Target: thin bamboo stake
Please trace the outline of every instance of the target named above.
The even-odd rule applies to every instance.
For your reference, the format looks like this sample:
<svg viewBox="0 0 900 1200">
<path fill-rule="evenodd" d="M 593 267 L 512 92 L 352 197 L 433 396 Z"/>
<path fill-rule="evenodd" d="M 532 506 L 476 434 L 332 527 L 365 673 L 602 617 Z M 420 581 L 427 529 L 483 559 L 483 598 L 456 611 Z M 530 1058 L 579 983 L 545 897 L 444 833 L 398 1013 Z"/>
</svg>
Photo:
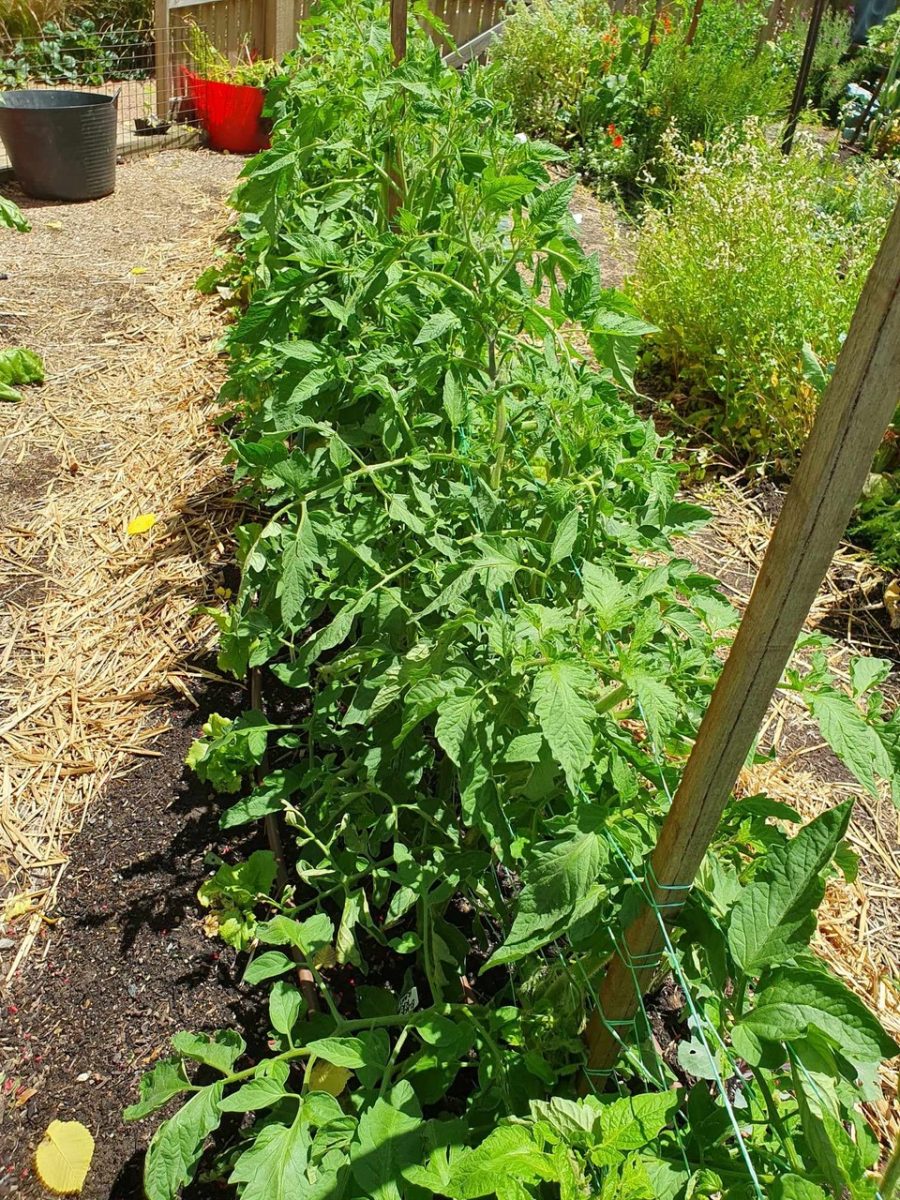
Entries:
<svg viewBox="0 0 900 1200">
<path fill-rule="evenodd" d="M 658 909 L 671 916 L 685 900 L 706 851 L 863 486 L 874 455 L 900 399 L 900 208 L 898 204 L 854 315 L 850 330 L 777 524 L 732 649 L 716 687 L 681 782 L 665 820 L 647 874 L 647 890 L 656 903 L 643 906 L 624 933 L 623 955 L 614 956 L 600 989 L 598 1003 L 586 1029 L 590 1071 L 603 1074 L 615 1064 L 620 1043 L 612 1030 L 633 1020 L 643 994 L 654 977 L 663 941 Z"/>
<path fill-rule="evenodd" d="M 790 154 L 792 147 L 800 111 L 802 107 L 814 54 L 818 40 L 822 18 L 827 0 L 814 0 L 805 43 L 788 117 L 782 138 L 782 152 L 786 155 Z"/>
</svg>

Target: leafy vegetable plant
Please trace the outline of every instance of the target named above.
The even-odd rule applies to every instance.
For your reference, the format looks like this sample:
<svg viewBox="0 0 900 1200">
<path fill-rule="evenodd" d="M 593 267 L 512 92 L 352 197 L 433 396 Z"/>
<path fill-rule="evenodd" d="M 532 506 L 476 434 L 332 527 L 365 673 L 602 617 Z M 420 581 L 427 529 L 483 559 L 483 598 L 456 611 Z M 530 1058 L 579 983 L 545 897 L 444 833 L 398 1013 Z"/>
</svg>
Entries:
<svg viewBox="0 0 900 1200">
<path fill-rule="evenodd" d="M 708 1085 L 710 1063 L 643 1066 L 639 1044 L 616 1092 L 578 1098 L 584 1018 L 712 686 L 735 613 L 708 579 L 672 553 L 672 538 L 706 516 L 678 499 L 671 449 L 627 402 L 637 343 L 649 330 L 620 295 L 603 291 L 567 215 L 572 181 L 549 179 L 554 146 L 518 140 L 504 127 L 479 71 L 449 72 L 423 35 L 411 37 L 409 58 L 392 66 L 385 10 L 358 3 L 325 8 L 269 96 L 274 145 L 248 165 L 234 201 L 241 215 L 238 284 L 250 303 L 227 337 L 232 371 L 223 393 L 236 480 L 261 516 L 236 531 L 243 580 L 230 608 L 218 612 L 221 668 L 264 677 L 272 699 L 234 720 L 212 717 L 189 761 L 228 801 L 222 828 L 279 819 L 291 837 L 285 863 L 260 850 L 245 863 L 220 865 L 200 893 L 230 945 L 251 951 L 244 983 L 268 988 L 268 1051 L 260 1060 L 233 1030 L 178 1035 L 125 1116 L 138 1120 L 178 1101 L 151 1141 L 144 1177 L 148 1200 L 168 1200 L 194 1177 L 209 1137 L 221 1131 L 210 1172 L 227 1178 L 244 1200 L 582 1197 L 748 1195 L 753 1182 L 812 1200 L 845 1175 L 864 1196 L 873 1149 L 857 1113 L 853 1073 L 896 1049 L 864 1007 L 807 952 L 813 912 L 850 815 L 845 805 L 788 841 L 763 801 L 736 803 L 709 869 L 727 890 L 703 882 L 676 936 L 680 976 L 696 981 L 695 1016 L 741 1059 L 718 1090 Z M 793 1070 L 797 1038 L 815 1047 L 801 1062 L 823 1080 L 828 1105 L 803 1093 L 810 1120 L 774 1093 Z M 708 948 L 695 944 L 697 922 L 710 931 Z M 748 1116 L 729 1124 L 740 1094 Z M 813 1134 L 836 1148 L 827 1163 Z"/>
</svg>

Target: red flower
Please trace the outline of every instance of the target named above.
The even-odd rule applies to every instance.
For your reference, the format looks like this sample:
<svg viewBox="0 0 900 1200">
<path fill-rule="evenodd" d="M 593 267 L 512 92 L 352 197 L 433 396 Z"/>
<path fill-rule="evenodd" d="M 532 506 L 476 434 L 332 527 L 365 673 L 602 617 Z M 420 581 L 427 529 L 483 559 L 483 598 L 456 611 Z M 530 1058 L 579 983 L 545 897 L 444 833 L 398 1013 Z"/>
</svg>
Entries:
<svg viewBox="0 0 900 1200">
<path fill-rule="evenodd" d="M 614 149 L 619 149 L 623 144 L 623 138 L 621 135 L 617 135 L 613 138 L 612 145 Z"/>
<path fill-rule="evenodd" d="M 610 123 L 607 128 L 607 132 L 609 137 L 613 138 L 616 134 L 616 127 L 614 123 Z"/>
</svg>

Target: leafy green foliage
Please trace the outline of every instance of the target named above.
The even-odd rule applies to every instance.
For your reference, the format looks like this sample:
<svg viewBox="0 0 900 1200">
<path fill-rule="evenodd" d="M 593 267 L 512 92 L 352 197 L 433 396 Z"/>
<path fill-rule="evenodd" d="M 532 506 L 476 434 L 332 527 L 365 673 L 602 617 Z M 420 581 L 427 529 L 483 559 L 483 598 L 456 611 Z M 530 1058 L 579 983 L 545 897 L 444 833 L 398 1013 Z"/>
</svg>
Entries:
<svg viewBox="0 0 900 1200">
<path fill-rule="evenodd" d="M 16 40 L 11 47 L 0 49 L 0 86 L 6 88 L 21 87 L 30 83 L 99 85 L 111 80 L 142 79 L 152 74 L 153 40 L 148 31 L 131 25 L 108 26 L 97 21 L 93 14 L 69 23 L 46 21 L 38 31 L 38 35 Z"/>
<path fill-rule="evenodd" d="M 755 127 L 730 134 L 713 146 L 686 153 L 673 146 L 667 151 L 677 182 L 667 210 L 646 212 L 633 283 L 637 301 L 660 330 L 652 339 L 656 371 L 677 384 L 690 420 L 740 456 L 792 465 L 810 429 L 826 372 L 810 380 L 810 362 L 833 364 L 896 200 L 896 188 L 885 171 L 870 163 L 837 167 L 816 143 L 801 137 L 788 158 Z"/>
<path fill-rule="evenodd" d="M 211 717 L 189 760 L 228 800 L 223 826 L 280 815 L 290 840 L 288 886 L 278 886 L 271 854 L 218 866 L 200 892 L 232 946 L 253 951 L 243 981 L 268 986 L 268 1053 L 250 1062 L 236 1034 L 181 1035 L 129 1116 L 151 1112 L 191 1081 L 192 1097 L 154 1135 L 144 1177 L 150 1200 L 177 1195 L 223 1113 L 246 1114 L 211 1167 L 246 1200 L 285 1196 L 451 1200 L 712 1195 L 741 1182 L 746 1152 L 767 1184 L 783 1173 L 783 1139 L 819 1181 L 818 1154 L 783 1104 L 775 1122 L 742 1068 L 718 1069 L 747 1103 L 752 1146 L 746 1151 L 719 1092 L 663 1067 L 612 1094 L 576 1099 L 583 1022 L 715 679 L 733 612 L 712 583 L 674 553 L 673 538 L 703 515 L 677 501 L 671 446 L 636 415 L 625 393 L 644 325 L 622 297 L 602 290 L 566 213 L 571 184 L 550 181 L 554 148 L 510 136 L 478 70 L 448 72 L 423 34 L 411 36 L 409 58 L 393 66 L 385 11 L 341 3 L 306 28 L 296 59 L 270 88 L 274 146 L 247 165 L 239 187 L 241 286 L 251 281 L 247 308 L 227 337 L 232 369 L 224 390 L 230 455 L 244 498 L 260 516 L 235 532 L 242 578 L 234 603 L 218 614 L 222 670 L 262 669 L 280 682 L 279 723 L 253 710 L 235 721 Z M 708 1022 L 726 1048 L 739 1040 L 782 1093 L 788 1054 L 769 1066 L 770 1037 L 750 1000 L 795 1030 L 795 1053 L 835 1060 L 834 1155 L 855 1186 L 868 1167 L 842 1149 L 858 1096 L 833 1037 L 847 1031 L 859 1061 L 889 1050 L 887 1038 L 821 970 L 810 983 L 809 919 L 849 814 L 840 809 L 789 842 L 760 798 L 737 806 L 707 876 L 727 885 L 711 902 L 696 896 L 676 937 Z M 768 886 L 765 928 L 735 910 L 741 896 Z M 801 979 L 809 993 L 802 1009 L 783 1010 L 781 978 Z M 689 940 L 690 921 L 705 922 L 703 939 Z M 322 1011 L 308 1008 L 310 976 Z M 248 779 L 266 759 L 266 779 Z"/>
<path fill-rule="evenodd" d="M 757 31 L 764 17 L 759 6 L 727 0 L 706 0 L 692 44 L 686 42 L 692 6 L 668 6 L 654 16 L 654 5 L 639 6 L 636 12 L 614 11 L 605 0 L 539 0 L 532 4 L 518 3 L 505 25 L 504 36 L 491 47 L 495 92 L 507 102 L 517 128 L 570 145 L 581 168 L 598 181 L 632 189 L 667 176 L 669 165 L 660 152 L 666 130 L 675 129 L 681 145 L 718 138 L 725 129 L 753 117 L 771 118 L 786 107 L 793 74 L 772 45 L 758 45 Z"/>
<path fill-rule="evenodd" d="M 23 397 L 14 385 L 44 382 L 44 367 L 40 356 L 34 352 L 24 348 L 8 348 L 0 352 L 0 401 L 20 401 Z"/>
<path fill-rule="evenodd" d="M 30 223 L 16 204 L 7 197 L 0 195 L 0 227 L 12 228 L 20 232 L 28 232 L 31 228 Z"/>
</svg>

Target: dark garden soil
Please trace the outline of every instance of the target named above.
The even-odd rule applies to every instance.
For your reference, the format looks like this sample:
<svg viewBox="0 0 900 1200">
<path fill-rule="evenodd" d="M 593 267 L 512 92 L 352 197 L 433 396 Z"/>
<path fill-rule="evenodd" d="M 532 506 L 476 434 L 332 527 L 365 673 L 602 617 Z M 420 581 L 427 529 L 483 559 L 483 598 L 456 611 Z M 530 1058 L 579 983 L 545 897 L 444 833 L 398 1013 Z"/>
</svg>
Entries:
<svg viewBox="0 0 900 1200">
<path fill-rule="evenodd" d="M 217 828 L 217 811 L 205 789 L 183 764 L 186 750 L 209 711 L 232 712 L 240 702 L 239 690 L 218 685 L 199 697 L 199 709 L 183 703 L 171 713 L 172 728 L 154 744 L 160 756 L 148 758 L 92 807 L 83 830 L 70 847 L 71 859 L 46 931 L 3 998 L 0 1019 L 0 1059 L 4 1071 L 0 1105 L 0 1196 L 27 1199 L 45 1195 L 30 1170 L 33 1151 L 51 1119 L 79 1119 L 93 1131 L 97 1149 L 83 1194 L 84 1200 L 138 1200 L 144 1149 L 158 1118 L 127 1127 L 121 1120 L 122 1108 L 136 1100 L 138 1077 L 168 1049 L 168 1039 L 179 1029 L 260 1028 L 264 1023 L 250 1012 L 237 982 L 231 953 L 203 933 L 195 892 L 209 869 L 204 858 L 210 849 L 228 858 L 247 854 L 246 844 L 226 843 Z M 188 1193 L 197 1199 L 205 1193 L 200 1185 Z"/>
</svg>

